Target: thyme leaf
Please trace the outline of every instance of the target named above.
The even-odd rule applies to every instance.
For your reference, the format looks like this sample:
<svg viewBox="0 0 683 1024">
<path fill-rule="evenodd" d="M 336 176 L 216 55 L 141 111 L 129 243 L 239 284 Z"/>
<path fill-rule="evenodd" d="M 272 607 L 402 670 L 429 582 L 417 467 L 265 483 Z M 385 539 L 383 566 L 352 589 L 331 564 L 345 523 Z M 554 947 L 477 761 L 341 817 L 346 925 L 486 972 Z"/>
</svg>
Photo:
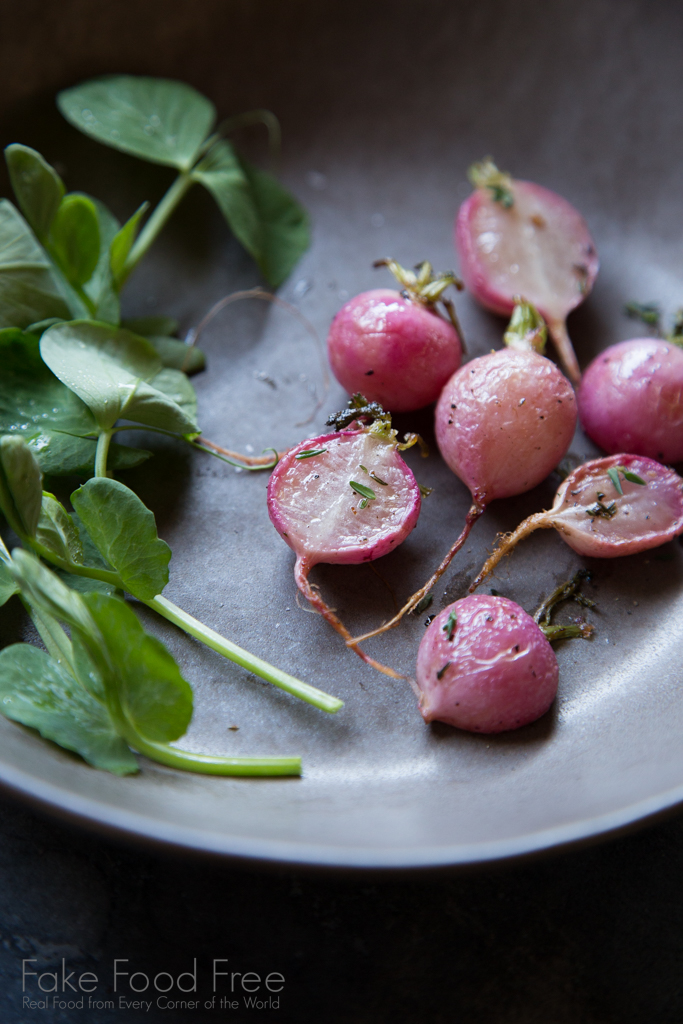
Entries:
<svg viewBox="0 0 683 1024">
<path fill-rule="evenodd" d="M 451 661 L 447 661 L 436 673 L 437 680 L 441 680 L 441 679 L 448 668 L 452 663 Z"/>
<path fill-rule="evenodd" d="M 304 450 L 296 455 L 295 458 L 297 460 L 301 460 L 310 458 L 316 456 L 320 455 L 328 451 L 328 449 L 322 448 L 316 449 L 310 449 Z"/>
<path fill-rule="evenodd" d="M 447 637 L 447 641 L 451 642 L 457 625 L 457 617 L 455 613 L 451 611 L 446 622 L 442 628 Z"/>
<path fill-rule="evenodd" d="M 616 514 L 617 510 L 616 504 L 614 501 L 610 506 L 605 506 L 599 499 L 594 505 L 586 509 L 587 514 L 592 517 L 602 517 L 610 519 Z"/>
<path fill-rule="evenodd" d="M 419 615 L 423 613 L 432 604 L 433 598 L 433 594 L 429 593 L 422 597 L 412 610 L 412 614 Z"/>
<path fill-rule="evenodd" d="M 351 488 L 363 498 L 364 498 L 367 504 L 367 500 L 376 500 L 376 493 L 370 488 L 353 480 L 349 482 Z M 366 506 L 362 504 L 361 507 L 363 508 Z"/>
</svg>

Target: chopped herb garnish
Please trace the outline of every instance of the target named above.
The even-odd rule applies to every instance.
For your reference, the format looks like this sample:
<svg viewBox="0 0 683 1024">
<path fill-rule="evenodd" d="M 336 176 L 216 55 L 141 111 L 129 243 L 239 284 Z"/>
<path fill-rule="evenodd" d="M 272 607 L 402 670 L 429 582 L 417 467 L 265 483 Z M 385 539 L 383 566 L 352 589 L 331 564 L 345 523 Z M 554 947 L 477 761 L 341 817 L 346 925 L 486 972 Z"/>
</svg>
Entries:
<svg viewBox="0 0 683 1024">
<path fill-rule="evenodd" d="M 323 448 L 316 449 L 308 449 L 298 453 L 295 457 L 296 460 L 301 460 L 310 458 L 316 456 L 320 455 L 328 451 L 327 449 Z"/>
<path fill-rule="evenodd" d="M 609 519 L 615 515 L 617 511 L 617 507 L 615 502 L 608 506 L 605 506 L 599 499 L 594 505 L 586 509 L 587 514 L 592 517 L 603 517 Z"/>
<path fill-rule="evenodd" d="M 659 330 L 660 324 L 661 311 L 657 303 L 651 302 L 645 303 L 633 302 L 626 303 L 624 311 L 627 316 L 633 319 L 637 319 Z"/>
<path fill-rule="evenodd" d="M 623 489 L 618 474 L 621 473 L 627 481 L 646 487 L 646 481 L 636 474 L 622 466 L 616 466 L 609 469 L 607 473 L 619 494 L 623 496 Z M 603 495 L 598 495 L 599 499 Z"/>
<path fill-rule="evenodd" d="M 422 497 L 427 497 L 433 492 L 433 488 L 428 487 L 420 484 L 419 489 Z"/>
<path fill-rule="evenodd" d="M 368 500 L 376 500 L 376 493 L 370 488 L 353 480 L 349 482 L 351 488 L 366 501 L 360 505 L 361 508 L 365 508 Z"/>
<path fill-rule="evenodd" d="M 442 628 L 447 637 L 447 641 L 451 642 L 457 625 L 457 617 L 455 613 L 451 611 L 446 622 Z"/>
<path fill-rule="evenodd" d="M 432 603 L 433 599 L 433 595 L 430 593 L 422 597 L 412 610 L 412 614 L 418 615 L 424 612 Z"/>
<path fill-rule="evenodd" d="M 448 668 L 452 663 L 451 661 L 447 661 L 436 673 L 437 680 L 441 680 L 441 679 Z"/>
<path fill-rule="evenodd" d="M 617 491 L 621 495 L 623 495 L 623 490 L 618 474 L 618 467 L 612 467 L 607 470 L 607 474 L 612 482 Z"/>
<path fill-rule="evenodd" d="M 388 486 L 387 482 L 378 477 L 373 470 L 368 470 L 365 466 L 361 464 L 360 468 L 371 477 L 374 481 L 383 486 Z"/>
</svg>

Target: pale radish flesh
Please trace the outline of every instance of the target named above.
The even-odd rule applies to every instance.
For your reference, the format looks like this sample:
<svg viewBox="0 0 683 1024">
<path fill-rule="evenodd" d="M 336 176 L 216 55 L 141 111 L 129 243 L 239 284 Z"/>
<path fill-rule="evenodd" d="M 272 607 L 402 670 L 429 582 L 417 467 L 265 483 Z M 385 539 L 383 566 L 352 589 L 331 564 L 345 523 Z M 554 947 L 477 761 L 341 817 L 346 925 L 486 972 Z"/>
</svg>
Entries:
<svg viewBox="0 0 683 1024">
<path fill-rule="evenodd" d="M 366 662 L 392 675 L 399 675 L 372 660 L 354 644 L 348 631 L 308 581 L 309 572 L 318 563 L 356 564 L 376 559 L 398 547 L 416 525 L 421 507 L 421 493 L 411 471 L 401 456 L 396 442 L 367 428 L 341 431 L 306 440 L 287 452 L 272 474 L 268 485 L 268 511 L 274 526 L 296 555 L 295 577 L 298 587 L 313 605 Z"/>
<path fill-rule="evenodd" d="M 474 590 L 493 570 L 503 556 L 511 551 L 519 541 L 537 529 L 554 527 L 566 543 L 579 554 L 588 557 L 610 558 L 633 554 L 662 545 L 683 532 L 683 479 L 673 470 L 643 456 L 622 453 L 606 458 L 589 461 L 573 471 L 558 489 L 552 509 L 528 517 L 513 533 L 503 537 L 469 589 Z"/>
<path fill-rule="evenodd" d="M 545 318 L 562 363 L 571 380 L 578 383 L 581 373 L 566 327 L 566 317 L 591 291 L 599 266 L 595 245 L 583 217 L 565 198 L 535 183 L 514 179 L 497 171 L 495 165 L 489 164 L 495 172 L 493 178 L 485 173 L 474 179 L 482 182 L 461 206 L 456 221 L 456 246 L 460 260 L 460 272 L 467 287 L 483 306 L 502 315 L 510 315 L 517 295 L 534 304 Z M 503 184 L 485 184 L 493 180 Z"/>
<path fill-rule="evenodd" d="M 453 274 L 434 275 L 430 263 L 420 264 L 415 272 L 407 270 L 392 260 L 380 260 L 375 265 L 389 266 L 404 290 L 377 289 L 362 293 L 347 302 L 333 320 L 327 339 L 328 357 L 335 377 L 349 393 L 362 392 L 369 401 L 376 401 L 393 412 L 413 411 L 435 401 L 446 381 L 461 364 L 462 346 L 453 304 L 443 298 L 443 293 L 449 285 L 462 286 Z M 441 301 L 449 318 L 441 317 L 437 305 Z"/>
<path fill-rule="evenodd" d="M 586 369 L 577 397 L 582 428 L 592 440 L 609 453 L 624 451 L 647 456 L 666 463 L 683 461 L 683 350 L 672 342 L 653 338 L 640 338 L 618 343 L 605 350 Z"/>
<path fill-rule="evenodd" d="M 485 733 L 496 733 L 517 728 L 536 720 L 548 710 L 556 695 L 559 676 L 558 664 L 551 646 L 540 627 L 519 605 L 508 599 L 494 596 L 474 595 L 455 602 L 443 610 L 430 624 L 420 645 L 417 658 L 416 681 L 420 696 L 419 709 L 426 722 L 439 721 L 463 730 Z"/>
<path fill-rule="evenodd" d="M 390 621 L 356 639 L 360 642 L 392 628 L 428 594 L 466 541 L 474 524 L 491 500 L 520 494 L 541 482 L 563 458 L 572 440 L 577 420 L 576 400 L 570 383 L 553 363 L 534 350 L 529 335 L 535 335 L 538 328 L 527 331 L 524 326 L 516 338 L 527 337 L 530 347 L 527 351 L 509 348 L 472 360 L 456 372 L 444 388 L 435 410 L 435 430 L 438 445 L 445 462 L 470 490 L 473 501 L 462 531 L 433 574 Z M 505 338 L 509 345 L 513 331 L 509 331 Z"/>
</svg>

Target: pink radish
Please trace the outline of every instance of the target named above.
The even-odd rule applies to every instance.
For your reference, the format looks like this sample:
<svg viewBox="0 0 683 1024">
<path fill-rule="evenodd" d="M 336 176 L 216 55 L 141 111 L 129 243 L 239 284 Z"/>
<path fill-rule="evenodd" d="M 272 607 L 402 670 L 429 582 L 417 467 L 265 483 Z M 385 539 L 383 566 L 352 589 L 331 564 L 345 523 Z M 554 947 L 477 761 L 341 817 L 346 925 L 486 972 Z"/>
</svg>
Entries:
<svg viewBox="0 0 683 1024">
<path fill-rule="evenodd" d="M 389 266 L 404 290 L 378 289 L 362 293 L 345 304 L 332 322 L 327 341 L 329 360 L 335 377 L 349 393 L 361 392 L 371 401 L 376 401 L 393 412 L 411 411 L 429 404 L 437 399 L 444 384 L 461 363 L 462 347 L 459 327 L 452 302 L 443 298 L 443 293 L 450 284 L 463 287 L 452 273 L 434 276 L 430 263 L 425 262 L 418 266 L 416 274 L 407 270 L 392 260 L 379 260 L 374 266 Z M 446 320 L 438 313 L 437 304 L 440 300 L 450 317 Z"/>
<path fill-rule="evenodd" d="M 442 611 L 430 624 L 420 644 L 417 660 L 416 680 L 420 693 L 420 710 L 425 722 L 439 721 L 472 732 L 495 733 L 517 728 L 536 720 L 548 710 L 556 695 L 559 676 L 558 664 L 550 643 L 532 617 L 513 601 L 502 597 L 474 595 L 455 602 Z"/>
<path fill-rule="evenodd" d="M 624 451 L 647 456 L 665 463 L 683 461 L 683 350 L 672 342 L 651 338 L 640 338 L 613 345 L 600 354 L 587 368 L 577 395 L 581 425 L 590 438 L 609 453 Z"/>
<path fill-rule="evenodd" d="M 537 529 L 554 527 L 569 546 L 582 556 L 610 558 L 637 553 L 664 544 L 683 532 L 683 479 L 672 470 L 649 458 L 630 454 L 621 454 L 587 462 L 573 471 L 559 487 L 552 509 L 529 516 L 512 534 L 505 534 L 469 589 L 474 590 L 495 567 L 503 556 L 511 551 L 519 541 Z"/>
<path fill-rule="evenodd" d="M 465 542 L 473 525 L 492 500 L 520 494 L 534 487 L 545 478 L 564 456 L 573 437 L 577 416 L 574 392 L 569 382 L 555 365 L 535 350 L 545 341 L 543 321 L 528 303 L 519 303 L 505 337 L 507 348 L 472 360 L 456 372 L 446 385 L 437 404 L 435 418 L 437 442 L 444 460 L 471 491 L 473 503 L 468 513 L 463 530 L 433 575 L 390 622 L 358 638 L 356 643 L 390 629 L 429 592 Z"/>
<path fill-rule="evenodd" d="M 566 327 L 566 317 L 590 292 L 599 268 L 597 253 L 584 219 L 572 205 L 559 195 L 535 183 L 514 179 L 502 172 L 488 158 L 470 168 L 470 177 L 477 190 L 461 205 L 456 222 L 456 247 L 459 254 L 463 279 L 475 298 L 487 308 L 502 315 L 509 315 L 519 294 L 539 308 L 546 321 L 566 372 L 574 383 L 580 382 L 580 370 Z"/>
<path fill-rule="evenodd" d="M 352 637 L 307 578 L 311 570 L 318 563 L 356 564 L 376 559 L 398 547 L 416 525 L 421 507 L 420 489 L 398 449 L 409 445 L 399 446 L 386 416 L 367 428 L 357 420 L 364 412 L 353 410 L 354 429 L 345 429 L 304 441 L 285 454 L 271 476 L 268 488 L 268 510 L 273 525 L 296 554 L 295 577 L 297 585 L 306 598 L 348 642 Z M 351 642 L 350 646 L 370 665 L 396 677 L 400 675 L 374 661 Z"/>
</svg>

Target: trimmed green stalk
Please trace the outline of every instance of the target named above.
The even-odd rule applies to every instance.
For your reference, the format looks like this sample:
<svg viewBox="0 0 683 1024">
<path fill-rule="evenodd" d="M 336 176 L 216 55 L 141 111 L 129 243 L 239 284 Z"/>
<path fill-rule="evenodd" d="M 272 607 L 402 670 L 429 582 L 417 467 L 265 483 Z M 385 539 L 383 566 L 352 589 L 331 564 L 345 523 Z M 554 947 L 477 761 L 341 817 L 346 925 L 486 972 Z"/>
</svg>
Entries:
<svg viewBox="0 0 683 1024">
<path fill-rule="evenodd" d="M 229 641 L 178 607 L 161 595 L 157 595 L 154 599 L 145 603 L 156 610 L 166 618 L 220 654 L 289 693 L 326 712 L 335 713 L 344 705 L 342 701 L 280 670 Z"/>
<path fill-rule="evenodd" d="M 107 477 L 107 461 L 110 443 L 113 435 L 114 430 L 109 430 L 100 432 L 97 440 L 94 475 L 97 477 Z"/>
<path fill-rule="evenodd" d="M 267 681 L 309 704 L 328 713 L 334 713 L 343 707 L 343 701 L 296 678 L 244 650 L 181 609 L 160 594 L 151 600 L 144 602 L 168 620 L 218 653 Z M 125 585 L 117 573 L 65 561 L 35 541 L 25 538 L 26 542 L 43 558 L 62 570 L 76 575 L 101 581 L 121 590 L 126 590 Z"/>
<path fill-rule="evenodd" d="M 175 209 L 194 182 L 189 171 L 180 173 L 154 210 L 129 253 L 118 279 L 118 290 L 122 288 L 130 274 L 154 242 Z"/>
</svg>

